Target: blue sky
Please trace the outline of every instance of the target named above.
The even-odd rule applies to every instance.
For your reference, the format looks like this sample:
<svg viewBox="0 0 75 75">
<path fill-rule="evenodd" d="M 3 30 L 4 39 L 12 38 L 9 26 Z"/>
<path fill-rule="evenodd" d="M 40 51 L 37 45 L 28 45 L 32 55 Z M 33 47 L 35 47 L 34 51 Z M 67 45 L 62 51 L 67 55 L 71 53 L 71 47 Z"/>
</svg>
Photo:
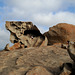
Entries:
<svg viewBox="0 0 75 75">
<path fill-rule="evenodd" d="M 5 25 L 5 21 L 32 21 L 33 23 L 34 24 L 39 28 L 42 33 L 43 33 L 49 30 L 49 26 L 50 27 L 59 23 L 65 23 L 74 24 L 75 26 L 75 0 L 0 0 L 0 49 L 3 49 L 7 43 L 10 43 L 11 44 L 9 40 L 10 39 L 10 35 L 9 31 L 6 30 Z"/>
</svg>

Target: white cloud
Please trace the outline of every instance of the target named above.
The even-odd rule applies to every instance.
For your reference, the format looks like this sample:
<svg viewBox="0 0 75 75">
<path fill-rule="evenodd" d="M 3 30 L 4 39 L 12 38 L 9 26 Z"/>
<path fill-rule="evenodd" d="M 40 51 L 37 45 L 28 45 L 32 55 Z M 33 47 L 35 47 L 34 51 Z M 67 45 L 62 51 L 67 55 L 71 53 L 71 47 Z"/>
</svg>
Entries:
<svg viewBox="0 0 75 75">
<path fill-rule="evenodd" d="M 59 12 L 55 14 L 51 13 L 47 14 L 36 14 L 33 16 L 35 23 L 39 23 L 44 26 L 44 25 L 48 25 L 46 26 L 50 27 L 58 23 L 66 23 L 75 24 L 75 20 L 74 22 L 75 18 L 75 14 L 74 13 L 66 12 Z"/>
<path fill-rule="evenodd" d="M 3 8 L 6 13 L 5 12 L 4 18 L 6 14 L 6 18 L 9 19 L 13 20 L 14 19 L 29 19 L 30 17 L 31 20 L 31 16 L 36 13 L 44 13 L 55 12 L 63 8 L 63 0 L 6 0 L 5 2 L 6 6 L 4 7 Z M 28 16 L 29 18 L 27 18 Z"/>
<path fill-rule="evenodd" d="M 66 10 L 69 6 L 75 5 L 75 0 L 6 0 L 5 2 L 5 6 L 1 8 L 5 11 L 3 12 L 5 12 L 3 16 L 3 19 L 10 20 L 22 20 L 20 19 L 25 20 L 32 20 L 32 15 L 40 13 L 43 13 L 48 14 L 50 12 L 55 12 L 62 11 Z"/>
<path fill-rule="evenodd" d="M 74 7 L 75 5 L 75 0 L 66 0 L 66 2 L 73 5 Z M 65 0 L 64 1 L 65 3 Z"/>
<path fill-rule="evenodd" d="M 5 37 L 9 37 L 8 36 L 9 34 L 7 32 L 0 28 L 0 39 L 1 37 L 4 41 L 4 38 L 6 41 L 7 39 L 8 38 L 5 39 Z"/>
<path fill-rule="evenodd" d="M 62 0 L 10 0 L 12 1 L 8 0 L 7 0 L 6 4 L 7 2 L 7 6 L 10 6 L 16 8 L 14 7 L 21 9 L 21 10 L 30 11 L 28 10 L 32 11 L 33 9 L 33 11 L 42 9 L 46 10 L 44 9 L 55 10 L 60 8 L 62 4 Z M 60 6 L 60 7 L 59 8 L 59 6 Z"/>
<path fill-rule="evenodd" d="M 6 45 L 6 44 L 11 42 L 9 40 L 10 36 L 9 38 L 9 33 L 8 32 L 3 30 L 3 29 L 0 28 L 0 49 L 3 49 Z"/>
</svg>

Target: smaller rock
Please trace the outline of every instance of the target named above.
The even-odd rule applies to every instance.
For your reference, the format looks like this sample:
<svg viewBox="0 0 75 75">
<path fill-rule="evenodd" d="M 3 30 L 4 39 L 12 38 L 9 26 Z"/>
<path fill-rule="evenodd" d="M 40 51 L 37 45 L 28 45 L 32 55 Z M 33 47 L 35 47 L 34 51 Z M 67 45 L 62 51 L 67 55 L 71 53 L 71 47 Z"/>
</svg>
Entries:
<svg viewBox="0 0 75 75">
<path fill-rule="evenodd" d="M 15 43 L 13 46 L 9 47 L 9 44 L 6 45 L 5 50 L 10 51 L 8 50 L 13 50 L 21 48 L 24 48 L 24 45 L 19 43 Z"/>
<path fill-rule="evenodd" d="M 72 73 L 70 71 L 64 72 L 64 71 L 59 75 L 70 75 Z"/>
<path fill-rule="evenodd" d="M 60 75 L 70 75 L 71 74 L 71 70 L 69 66 L 66 64 L 64 64 L 63 70 Z"/>
<path fill-rule="evenodd" d="M 45 68 L 40 66 L 37 66 L 32 69 L 33 70 L 28 71 L 26 75 L 54 75 L 52 73 L 48 72 Z"/>
<path fill-rule="evenodd" d="M 67 49 L 68 45 L 69 44 L 61 44 L 61 48 L 66 49 Z"/>
<path fill-rule="evenodd" d="M 68 45 L 67 50 L 69 55 L 71 59 L 75 62 L 75 42 L 71 41 L 68 41 Z"/>
</svg>

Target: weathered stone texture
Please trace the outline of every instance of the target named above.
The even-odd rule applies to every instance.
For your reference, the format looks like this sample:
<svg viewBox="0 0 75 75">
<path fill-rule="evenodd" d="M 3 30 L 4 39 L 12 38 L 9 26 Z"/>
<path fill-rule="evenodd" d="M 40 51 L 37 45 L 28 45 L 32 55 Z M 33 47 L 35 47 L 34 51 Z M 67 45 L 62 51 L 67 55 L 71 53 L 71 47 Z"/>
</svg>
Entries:
<svg viewBox="0 0 75 75">
<path fill-rule="evenodd" d="M 68 39 L 70 41 L 75 41 L 75 34 L 74 36 L 75 32 L 75 26 L 71 24 L 64 23 L 60 23 L 52 27 L 50 27 L 48 32 L 44 33 L 45 37 L 46 35 L 48 39 L 48 44 L 51 45 L 49 44 L 60 43 L 67 43 Z"/>
<path fill-rule="evenodd" d="M 47 44 L 48 42 L 46 37 L 40 33 L 39 29 L 34 25 L 33 24 L 32 22 L 25 22 L 17 21 L 19 22 L 13 21 L 6 21 L 6 26 L 7 30 L 9 30 L 11 35 L 10 36 L 10 41 L 15 44 L 16 43 L 20 43 L 20 44 L 25 46 L 23 47 L 32 47 L 43 46 L 47 46 Z M 12 46 L 15 47 L 15 46 L 16 45 Z"/>
<path fill-rule="evenodd" d="M 41 66 L 45 68 L 51 73 L 54 75 L 59 75 L 62 70 L 61 68 L 60 70 L 60 66 L 64 65 L 63 64 L 68 62 L 69 63 L 73 62 L 69 56 L 68 52 L 67 51 L 67 50 L 61 48 L 56 46 L 50 46 L 46 47 L 40 47 L 32 48 L 34 47 L 30 48 L 18 49 L 19 50 L 6 51 L 0 52 L 0 75 L 13 75 L 11 74 L 16 75 L 25 75 L 28 71 L 37 66 Z"/>
</svg>

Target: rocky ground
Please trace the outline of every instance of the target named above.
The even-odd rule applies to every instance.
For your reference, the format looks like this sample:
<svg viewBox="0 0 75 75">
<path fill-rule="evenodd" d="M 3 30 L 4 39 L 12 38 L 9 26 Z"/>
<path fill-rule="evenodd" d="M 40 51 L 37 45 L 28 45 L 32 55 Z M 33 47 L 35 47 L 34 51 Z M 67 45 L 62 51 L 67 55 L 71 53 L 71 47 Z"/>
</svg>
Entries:
<svg viewBox="0 0 75 75">
<path fill-rule="evenodd" d="M 63 75 L 65 74 L 61 74 L 63 70 L 62 71 L 62 67 L 63 63 L 71 63 L 73 62 L 69 56 L 69 55 L 66 49 L 63 49 L 57 46 L 53 45 L 52 46 L 40 47 L 34 47 L 19 49 L 11 51 L 1 51 L 0 54 L 0 75 Z M 68 73 L 67 75 L 69 75 Z"/>
</svg>

